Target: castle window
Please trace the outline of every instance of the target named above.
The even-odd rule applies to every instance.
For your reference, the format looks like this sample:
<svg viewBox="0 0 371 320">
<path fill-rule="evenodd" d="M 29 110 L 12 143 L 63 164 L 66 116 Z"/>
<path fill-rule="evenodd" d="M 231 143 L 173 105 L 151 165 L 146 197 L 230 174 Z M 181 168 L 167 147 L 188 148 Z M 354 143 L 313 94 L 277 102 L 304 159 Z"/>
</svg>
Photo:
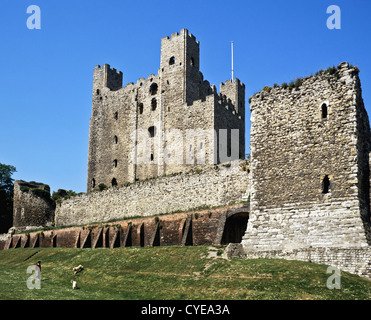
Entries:
<svg viewBox="0 0 371 320">
<path fill-rule="evenodd" d="M 112 162 L 114 163 L 114 167 L 117 167 L 118 160 L 116 159 Z"/>
<path fill-rule="evenodd" d="M 98 95 L 100 94 L 100 90 L 98 88 L 96 91 L 97 96 Z"/>
<path fill-rule="evenodd" d="M 152 162 L 154 159 L 154 154 L 153 155 L 152 153 L 150 158 Z"/>
<path fill-rule="evenodd" d="M 116 178 L 113 178 L 111 183 L 113 187 L 116 186 L 117 186 L 117 182 Z"/>
<path fill-rule="evenodd" d="M 116 121 L 118 118 L 118 112 L 115 112 L 114 117 Z"/>
<path fill-rule="evenodd" d="M 151 138 L 154 137 L 155 137 L 156 132 L 156 128 L 153 126 L 151 126 L 148 130 L 149 134 Z"/>
<path fill-rule="evenodd" d="M 96 182 L 94 178 L 93 178 L 91 183 L 91 187 L 94 188 L 95 188 L 96 184 Z"/>
<path fill-rule="evenodd" d="M 157 107 L 157 101 L 154 97 L 151 102 L 151 105 L 152 111 L 155 111 Z"/>
<path fill-rule="evenodd" d="M 158 85 L 155 83 L 153 83 L 150 87 L 150 94 L 153 95 L 157 94 L 158 89 Z"/>
<path fill-rule="evenodd" d="M 194 66 L 194 59 L 192 56 L 190 60 L 190 65 L 193 66 Z"/>
<path fill-rule="evenodd" d="M 175 57 L 174 56 L 170 58 L 169 61 L 169 65 L 174 65 L 175 63 Z"/>
<path fill-rule="evenodd" d="M 330 180 L 328 176 L 329 175 L 326 175 L 323 180 L 322 183 L 322 193 L 325 194 L 329 193 L 330 185 Z"/>
<path fill-rule="evenodd" d="M 324 104 L 326 103 L 322 104 L 321 109 L 322 119 L 327 119 L 328 113 L 328 108 L 326 104 Z"/>
<path fill-rule="evenodd" d="M 118 138 L 115 134 L 114 139 L 115 144 L 119 143 L 118 142 Z"/>
<path fill-rule="evenodd" d="M 139 107 L 139 113 L 142 114 L 143 114 L 143 109 L 144 111 L 143 104 L 144 103 L 140 103 L 138 109 Z"/>
</svg>

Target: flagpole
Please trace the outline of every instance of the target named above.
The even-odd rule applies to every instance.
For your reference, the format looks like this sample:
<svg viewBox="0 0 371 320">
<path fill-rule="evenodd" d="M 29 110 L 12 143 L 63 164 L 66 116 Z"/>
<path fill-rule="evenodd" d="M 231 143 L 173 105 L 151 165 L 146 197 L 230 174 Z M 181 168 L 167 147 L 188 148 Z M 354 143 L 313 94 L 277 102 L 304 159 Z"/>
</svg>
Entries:
<svg viewBox="0 0 371 320">
<path fill-rule="evenodd" d="M 231 64 L 232 68 L 231 72 L 232 78 L 232 83 L 234 80 L 234 68 L 233 53 L 233 40 L 231 43 Z"/>
</svg>

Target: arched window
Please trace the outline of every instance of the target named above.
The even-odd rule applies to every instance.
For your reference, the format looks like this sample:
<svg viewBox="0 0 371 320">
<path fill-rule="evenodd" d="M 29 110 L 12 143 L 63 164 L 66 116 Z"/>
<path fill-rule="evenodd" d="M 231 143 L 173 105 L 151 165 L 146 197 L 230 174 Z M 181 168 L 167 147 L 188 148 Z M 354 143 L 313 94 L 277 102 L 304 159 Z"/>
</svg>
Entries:
<svg viewBox="0 0 371 320">
<path fill-rule="evenodd" d="M 321 107 L 321 111 L 322 119 L 327 119 L 328 115 L 328 108 L 326 103 L 323 103 Z"/>
<path fill-rule="evenodd" d="M 173 55 L 169 60 L 169 65 L 174 65 L 175 63 L 175 58 Z"/>
<path fill-rule="evenodd" d="M 93 178 L 91 182 L 91 187 L 94 188 L 95 188 L 96 184 L 96 182 L 94 178 Z"/>
<path fill-rule="evenodd" d="M 114 139 L 115 144 L 119 143 L 118 142 L 118 138 L 115 134 Z"/>
<path fill-rule="evenodd" d="M 153 83 L 150 87 L 150 94 L 153 95 L 157 94 L 158 89 L 158 85 L 155 83 Z"/>
<path fill-rule="evenodd" d="M 97 95 L 101 94 L 100 93 L 100 89 L 97 89 L 96 92 Z"/>
<path fill-rule="evenodd" d="M 113 178 L 111 183 L 113 187 L 116 186 L 117 186 L 117 182 L 116 178 Z"/>
<path fill-rule="evenodd" d="M 152 111 L 155 111 L 157 107 L 157 101 L 154 97 L 151 102 L 151 107 Z"/>
<path fill-rule="evenodd" d="M 143 114 L 144 106 L 143 108 L 143 103 L 140 103 L 138 107 L 139 111 L 139 114 Z"/>
<path fill-rule="evenodd" d="M 329 175 L 326 175 L 323 180 L 322 183 L 322 193 L 325 194 L 329 193 L 330 185 L 330 180 L 328 176 Z"/>
<path fill-rule="evenodd" d="M 113 162 L 115 168 L 116 166 L 117 168 L 118 161 L 116 158 Z"/>
</svg>

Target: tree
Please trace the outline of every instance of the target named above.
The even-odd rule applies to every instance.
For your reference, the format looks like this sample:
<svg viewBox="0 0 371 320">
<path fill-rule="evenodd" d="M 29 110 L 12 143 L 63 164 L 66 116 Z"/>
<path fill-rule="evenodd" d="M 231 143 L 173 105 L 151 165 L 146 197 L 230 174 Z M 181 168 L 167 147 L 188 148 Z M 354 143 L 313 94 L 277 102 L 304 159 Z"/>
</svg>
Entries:
<svg viewBox="0 0 371 320">
<path fill-rule="evenodd" d="M 0 233 L 6 233 L 11 226 L 12 228 L 13 222 L 13 187 L 14 179 L 12 179 L 12 174 L 17 171 L 14 166 L 2 164 L 0 162 Z"/>
</svg>

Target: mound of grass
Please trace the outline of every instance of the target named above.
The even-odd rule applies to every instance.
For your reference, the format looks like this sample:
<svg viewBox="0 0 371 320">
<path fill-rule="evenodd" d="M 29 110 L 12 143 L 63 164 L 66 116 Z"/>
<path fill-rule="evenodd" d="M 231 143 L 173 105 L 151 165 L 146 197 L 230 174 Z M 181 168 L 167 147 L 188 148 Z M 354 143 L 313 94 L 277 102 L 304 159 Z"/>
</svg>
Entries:
<svg viewBox="0 0 371 320">
<path fill-rule="evenodd" d="M 228 260 L 221 258 L 224 247 L 212 248 L 201 246 L 198 247 L 164 247 L 140 248 L 90 249 L 42 248 L 20 248 L 0 251 L 0 280 L 1 284 L 0 299 L 16 299 L 20 300 L 39 299 L 67 300 L 80 299 L 92 299 L 109 300 L 113 299 L 168 300 L 175 299 L 179 300 L 190 299 L 202 300 L 279 299 L 327 299 L 371 299 L 371 281 L 345 272 L 341 272 L 341 290 L 328 290 L 326 283 L 329 276 L 326 272 L 327 266 L 297 261 L 258 259 L 250 260 L 238 259 Z M 32 275 L 27 273 L 27 267 L 41 260 L 41 289 L 27 289 L 27 279 Z M 71 269 L 81 264 L 85 269 L 75 275 Z M 72 289 L 71 279 L 77 281 L 77 290 Z M 25 260 L 32 255 L 31 259 Z"/>
</svg>

